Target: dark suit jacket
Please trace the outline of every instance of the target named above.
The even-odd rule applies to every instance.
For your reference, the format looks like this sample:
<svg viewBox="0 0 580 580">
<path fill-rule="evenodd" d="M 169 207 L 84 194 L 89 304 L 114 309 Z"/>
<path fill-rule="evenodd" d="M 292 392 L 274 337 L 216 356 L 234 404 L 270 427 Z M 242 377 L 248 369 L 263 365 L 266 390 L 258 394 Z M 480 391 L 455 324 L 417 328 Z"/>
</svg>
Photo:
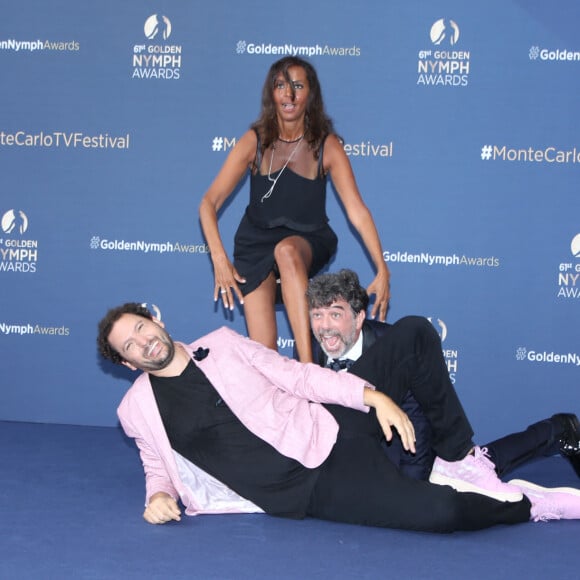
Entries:
<svg viewBox="0 0 580 580">
<path fill-rule="evenodd" d="M 394 436 L 392 441 L 384 444 L 386 454 L 392 462 L 399 466 L 403 473 L 416 479 L 427 479 L 431 471 L 434 455 L 431 446 L 431 428 L 419 405 L 410 391 L 400 406 L 407 414 L 413 423 L 416 436 L 416 454 L 410 454 L 404 450 L 398 436 Z M 367 319 L 363 322 L 363 354 L 354 366 L 348 371 L 364 378 L 362 370 L 364 366 L 364 354 L 377 340 L 386 334 L 390 324 Z M 312 344 L 313 360 L 322 367 L 326 365 L 327 357 L 317 340 L 312 335 Z M 380 391 L 383 385 L 375 385 Z"/>
</svg>

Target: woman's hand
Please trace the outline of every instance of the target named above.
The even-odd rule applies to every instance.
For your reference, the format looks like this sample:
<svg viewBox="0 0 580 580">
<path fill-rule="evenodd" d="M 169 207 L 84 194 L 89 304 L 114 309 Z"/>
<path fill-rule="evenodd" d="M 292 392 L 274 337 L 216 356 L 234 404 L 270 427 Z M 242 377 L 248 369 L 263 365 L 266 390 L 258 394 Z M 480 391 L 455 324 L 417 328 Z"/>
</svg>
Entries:
<svg viewBox="0 0 580 580">
<path fill-rule="evenodd" d="M 234 295 L 236 295 L 241 305 L 244 304 L 243 295 L 237 283 L 245 283 L 246 280 L 240 276 L 228 258 L 226 256 L 217 259 L 213 262 L 215 279 L 214 292 L 214 301 L 217 301 L 221 295 L 224 306 L 230 310 L 234 310 Z"/>
<path fill-rule="evenodd" d="M 378 312 L 378 317 L 381 322 L 385 322 L 387 314 L 390 297 L 390 273 L 387 268 L 376 276 L 370 285 L 366 289 L 368 295 L 375 294 L 375 301 L 371 313 L 371 318 L 374 319 Z"/>
</svg>

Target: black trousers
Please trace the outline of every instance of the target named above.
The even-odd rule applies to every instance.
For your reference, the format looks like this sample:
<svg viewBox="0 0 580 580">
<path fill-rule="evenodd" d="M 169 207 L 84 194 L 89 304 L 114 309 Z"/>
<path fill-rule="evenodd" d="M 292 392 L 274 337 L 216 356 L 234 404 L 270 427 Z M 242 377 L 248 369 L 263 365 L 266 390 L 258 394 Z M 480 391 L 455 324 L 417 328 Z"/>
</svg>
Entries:
<svg viewBox="0 0 580 580">
<path fill-rule="evenodd" d="M 510 434 L 486 444 L 489 455 L 496 467 L 496 472 L 501 476 L 532 459 L 559 453 L 559 441 L 563 434 L 563 425 L 554 418 L 548 418 L 530 425 L 523 431 Z"/>
<path fill-rule="evenodd" d="M 340 425 L 339 436 L 331 454 L 319 469 L 319 475 L 306 515 L 321 519 L 364 525 L 422 531 L 446 533 L 462 530 L 476 530 L 499 524 L 513 524 L 530 520 L 530 501 L 525 497 L 519 502 L 501 502 L 483 495 L 457 492 L 450 487 L 430 484 L 429 482 L 406 477 L 386 456 L 381 446 L 381 431 L 373 411 L 367 414 L 332 405 L 326 405 Z"/>
</svg>

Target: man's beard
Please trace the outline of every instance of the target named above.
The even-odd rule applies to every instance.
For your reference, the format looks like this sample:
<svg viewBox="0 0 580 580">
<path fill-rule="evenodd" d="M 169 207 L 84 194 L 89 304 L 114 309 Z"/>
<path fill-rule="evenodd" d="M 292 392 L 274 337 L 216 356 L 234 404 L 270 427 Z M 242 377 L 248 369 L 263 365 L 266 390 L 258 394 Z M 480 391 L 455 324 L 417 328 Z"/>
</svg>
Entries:
<svg viewBox="0 0 580 580">
<path fill-rule="evenodd" d="M 159 343 L 165 347 L 165 353 L 161 358 L 149 359 L 145 356 L 141 366 L 142 370 L 149 372 L 162 370 L 168 366 L 172 361 L 175 355 L 175 344 L 169 335 L 164 331 L 162 331 L 163 334 L 157 339 Z M 150 346 L 146 347 L 150 349 Z"/>
<path fill-rule="evenodd" d="M 330 330 L 325 331 L 321 330 L 318 334 L 318 341 L 323 351 L 329 358 L 338 359 L 345 355 L 352 347 L 355 344 L 356 328 L 354 328 L 347 336 L 338 331 Z M 323 336 L 334 336 L 339 338 L 339 343 L 337 343 L 343 347 L 338 351 L 330 352 L 325 348 Z"/>
</svg>

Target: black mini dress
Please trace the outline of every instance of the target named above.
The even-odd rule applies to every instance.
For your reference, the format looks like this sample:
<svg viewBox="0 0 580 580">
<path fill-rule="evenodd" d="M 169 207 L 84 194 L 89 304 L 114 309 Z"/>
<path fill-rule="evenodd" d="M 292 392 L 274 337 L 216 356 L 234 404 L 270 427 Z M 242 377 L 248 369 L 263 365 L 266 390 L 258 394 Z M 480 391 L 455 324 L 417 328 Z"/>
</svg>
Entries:
<svg viewBox="0 0 580 580">
<path fill-rule="evenodd" d="M 289 144 L 279 143 L 274 151 L 281 150 L 276 161 L 280 167 L 275 172 L 261 170 L 262 160 L 260 140 L 258 136 L 256 159 L 250 181 L 250 200 L 234 238 L 234 265 L 239 274 L 246 279 L 246 283 L 239 285 L 243 294 L 247 295 L 258 287 L 272 271 L 278 276 L 274 255 L 274 249 L 277 243 L 287 237 L 297 235 L 302 237 L 311 245 L 313 258 L 308 276 L 312 277 L 326 265 L 336 251 L 338 239 L 328 223 L 326 212 L 326 176 L 323 171 L 322 164 L 324 141 L 319 149 L 318 162 L 304 140 Z M 313 179 L 300 175 L 298 171 L 311 163 L 317 163 L 317 176 Z M 270 170 L 272 167 L 272 158 L 270 158 Z"/>
</svg>

